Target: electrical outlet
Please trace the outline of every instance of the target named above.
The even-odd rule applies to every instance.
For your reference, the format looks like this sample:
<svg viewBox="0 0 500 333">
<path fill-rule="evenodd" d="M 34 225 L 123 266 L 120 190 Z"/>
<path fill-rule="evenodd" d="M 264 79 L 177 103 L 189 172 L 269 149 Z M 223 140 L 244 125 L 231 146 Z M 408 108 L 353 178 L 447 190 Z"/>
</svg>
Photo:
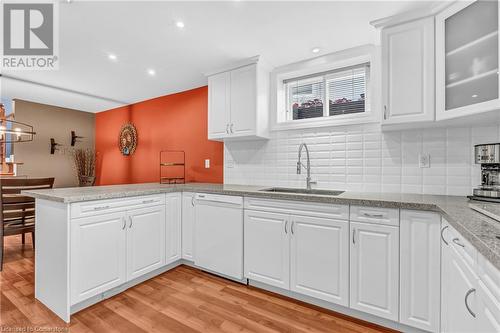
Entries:
<svg viewBox="0 0 500 333">
<path fill-rule="evenodd" d="M 210 159 L 205 159 L 205 168 L 208 169 L 210 168 Z"/>
<path fill-rule="evenodd" d="M 230 158 L 227 158 L 225 162 L 225 167 L 228 168 L 234 168 L 235 164 L 234 160 Z"/>
<path fill-rule="evenodd" d="M 422 153 L 418 155 L 419 167 L 422 168 L 430 168 L 430 154 L 424 154 Z"/>
</svg>

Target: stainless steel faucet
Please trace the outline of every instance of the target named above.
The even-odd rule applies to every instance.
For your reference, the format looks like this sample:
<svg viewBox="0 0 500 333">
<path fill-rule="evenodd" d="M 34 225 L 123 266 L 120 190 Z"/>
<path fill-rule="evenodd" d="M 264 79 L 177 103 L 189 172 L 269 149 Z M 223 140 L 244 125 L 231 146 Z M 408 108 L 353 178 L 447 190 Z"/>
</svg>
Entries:
<svg viewBox="0 0 500 333">
<path fill-rule="evenodd" d="M 306 188 L 307 190 L 311 190 L 311 184 L 316 184 L 316 182 L 311 181 L 311 172 L 310 157 L 308 148 L 306 144 L 302 143 L 299 148 L 298 155 L 297 170 L 297 174 L 301 174 L 302 167 L 304 167 L 307 171 L 306 184 Z M 307 160 L 307 164 L 305 166 L 301 161 L 301 159 L 302 149 L 305 148 Z"/>
</svg>

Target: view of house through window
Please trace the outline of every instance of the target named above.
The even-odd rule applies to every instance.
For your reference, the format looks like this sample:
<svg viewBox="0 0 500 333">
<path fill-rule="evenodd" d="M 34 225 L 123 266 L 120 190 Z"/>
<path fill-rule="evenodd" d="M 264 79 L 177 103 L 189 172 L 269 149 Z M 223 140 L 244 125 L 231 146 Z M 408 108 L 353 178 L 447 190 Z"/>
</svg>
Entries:
<svg viewBox="0 0 500 333">
<path fill-rule="evenodd" d="M 368 76 L 369 64 L 363 64 L 355 66 L 316 74 L 297 78 L 289 79 L 284 81 L 286 94 L 287 108 L 286 121 L 333 116 L 365 112 L 366 91 Z"/>
</svg>

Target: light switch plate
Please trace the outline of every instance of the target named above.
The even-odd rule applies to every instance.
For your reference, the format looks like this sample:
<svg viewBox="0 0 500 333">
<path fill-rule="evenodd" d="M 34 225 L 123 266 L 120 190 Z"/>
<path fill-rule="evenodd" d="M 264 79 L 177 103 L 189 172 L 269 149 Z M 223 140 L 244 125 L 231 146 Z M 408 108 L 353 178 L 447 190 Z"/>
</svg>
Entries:
<svg viewBox="0 0 500 333">
<path fill-rule="evenodd" d="M 422 153 L 418 155 L 419 167 L 422 168 L 430 168 L 430 154 L 424 154 Z"/>
<path fill-rule="evenodd" d="M 205 168 L 208 169 L 210 168 L 210 159 L 205 159 Z"/>
</svg>

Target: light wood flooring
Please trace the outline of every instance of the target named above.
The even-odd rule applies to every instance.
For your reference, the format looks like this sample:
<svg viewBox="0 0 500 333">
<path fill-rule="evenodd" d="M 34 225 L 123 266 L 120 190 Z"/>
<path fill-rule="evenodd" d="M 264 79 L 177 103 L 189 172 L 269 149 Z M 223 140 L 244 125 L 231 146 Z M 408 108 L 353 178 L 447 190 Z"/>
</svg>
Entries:
<svg viewBox="0 0 500 333">
<path fill-rule="evenodd" d="M 20 236 L 6 237 L 5 260 L 3 270 L 0 274 L 0 332 L 28 332 L 32 331 L 59 332 L 116 332 L 122 333 L 145 332 L 319 332 L 394 332 L 387 329 L 278 295 L 229 281 L 187 266 L 181 266 L 147 281 L 111 298 L 86 309 L 73 316 L 69 325 L 65 323 L 34 298 L 34 252 L 31 245 L 31 237 L 27 235 L 26 244 L 22 247 Z"/>
</svg>

